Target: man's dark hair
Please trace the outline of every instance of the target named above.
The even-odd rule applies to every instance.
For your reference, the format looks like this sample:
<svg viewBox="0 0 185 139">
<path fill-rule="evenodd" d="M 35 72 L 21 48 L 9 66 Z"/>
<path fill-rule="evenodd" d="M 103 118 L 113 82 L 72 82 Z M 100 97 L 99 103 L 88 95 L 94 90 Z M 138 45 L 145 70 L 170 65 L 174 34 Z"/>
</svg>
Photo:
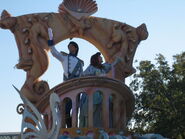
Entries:
<svg viewBox="0 0 185 139">
<path fill-rule="evenodd" d="M 79 49 L 79 48 L 77 43 L 73 41 L 70 41 L 68 45 L 68 49 L 70 45 L 72 45 L 77 49 L 75 54 L 77 57 Z"/>
<path fill-rule="evenodd" d="M 98 57 L 102 55 L 101 54 L 100 52 L 95 53 L 97 54 L 92 55 L 90 60 L 90 64 L 95 67 L 101 69 L 103 68 L 103 66 L 99 61 Z"/>
</svg>

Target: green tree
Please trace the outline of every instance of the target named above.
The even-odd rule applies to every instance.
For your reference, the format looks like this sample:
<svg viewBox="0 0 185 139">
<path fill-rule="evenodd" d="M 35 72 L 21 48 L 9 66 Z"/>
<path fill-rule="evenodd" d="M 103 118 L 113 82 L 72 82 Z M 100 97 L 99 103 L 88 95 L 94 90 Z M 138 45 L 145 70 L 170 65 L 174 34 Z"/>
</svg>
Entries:
<svg viewBox="0 0 185 139">
<path fill-rule="evenodd" d="M 185 137 L 185 51 L 183 53 L 173 56 L 174 60 L 171 67 L 168 63 L 162 54 L 157 55 L 156 62 L 155 64 L 152 64 L 151 61 L 141 61 L 138 66 L 136 74 L 133 75 L 133 80 L 130 84 L 132 89 L 135 94 L 136 103 L 132 121 L 134 121 L 134 125 L 132 129 L 134 132 L 141 133 L 158 133 L 166 137 L 180 139 Z"/>
</svg>

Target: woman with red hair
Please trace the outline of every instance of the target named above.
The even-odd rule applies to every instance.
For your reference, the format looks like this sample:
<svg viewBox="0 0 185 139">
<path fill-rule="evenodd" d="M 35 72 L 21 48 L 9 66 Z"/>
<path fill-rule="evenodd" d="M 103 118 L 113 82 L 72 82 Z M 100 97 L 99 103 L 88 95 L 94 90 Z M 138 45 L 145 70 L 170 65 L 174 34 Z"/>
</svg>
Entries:
<svg viewBox="0 0 185 139">
<path fill-rule="evenodd" d="M 99 53 L 98 51 L 96 54 L 92 55 L 90 60 L 90 64 L 87 68 L 83 73 L 83 76 L 105 76 L 112 68 L 114 66 L 119 62 L 122 60 L 119 58 L 117 58 L 114 62 L 110 64 L 111 63 L 103 63 L 103 62 L 100 51 Z M 102 115 L 101 117 L 102 111 L 102 105 L 103 99 L 102 92 L 99 90 L 97 90 L 93 95 L 93 126 L 96 127 L 102 127 Z M 87 127 L 88 112 L 87 108 L 88 102 L 88 97 L 84 92 L 81 97 L 80 106 L 80 127 Z M 112 104 L 112 100 L 110 97 L 110 104 Z"/>
</svg>

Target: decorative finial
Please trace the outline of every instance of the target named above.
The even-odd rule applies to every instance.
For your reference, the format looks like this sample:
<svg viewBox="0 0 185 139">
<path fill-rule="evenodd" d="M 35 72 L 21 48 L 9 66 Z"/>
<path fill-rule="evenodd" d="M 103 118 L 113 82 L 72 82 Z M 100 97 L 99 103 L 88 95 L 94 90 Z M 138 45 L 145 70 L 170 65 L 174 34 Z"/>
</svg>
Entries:
<svg viewBox="0 0 185 139">
<path fill-rule="evenodd" d="M 87 17 L 93 14 L 98 10 L 97 6 L 96 1 L 92 0 L 64 0 L 62 4 L 60 4 L 59 8 L 59 12 L 63 14 L 65 12 L 66 12 L 75 18 L 79 20 L 83 17 Z"/>
<path fill-rule="evenodd" d="M 11 16 L 6 10 L 2 10 L 4 11 L 1 13 L 1 20 L 7 18 L 11 17 Z"/>
</svg>

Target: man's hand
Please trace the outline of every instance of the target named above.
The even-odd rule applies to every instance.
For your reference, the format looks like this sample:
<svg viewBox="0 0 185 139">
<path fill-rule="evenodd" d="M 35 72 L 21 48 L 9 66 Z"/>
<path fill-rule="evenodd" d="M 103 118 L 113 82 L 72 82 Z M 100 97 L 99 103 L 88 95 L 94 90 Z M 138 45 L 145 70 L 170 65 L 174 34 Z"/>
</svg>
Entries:
<svg viewBox="0 0 185 139">
<path fill-rule="evenodd" d="M 50 47 L 54 45 L 53 38 L 53 33 L 51 28 L 48 28 L 48 36 L 49 34 L 48 46 Z"/>
<path fill-rule="evenodd" d="M 49 40 L 53 40 L 53 33 L 51 28 L 48 28 L 48 30 Z"/>
</svg>

